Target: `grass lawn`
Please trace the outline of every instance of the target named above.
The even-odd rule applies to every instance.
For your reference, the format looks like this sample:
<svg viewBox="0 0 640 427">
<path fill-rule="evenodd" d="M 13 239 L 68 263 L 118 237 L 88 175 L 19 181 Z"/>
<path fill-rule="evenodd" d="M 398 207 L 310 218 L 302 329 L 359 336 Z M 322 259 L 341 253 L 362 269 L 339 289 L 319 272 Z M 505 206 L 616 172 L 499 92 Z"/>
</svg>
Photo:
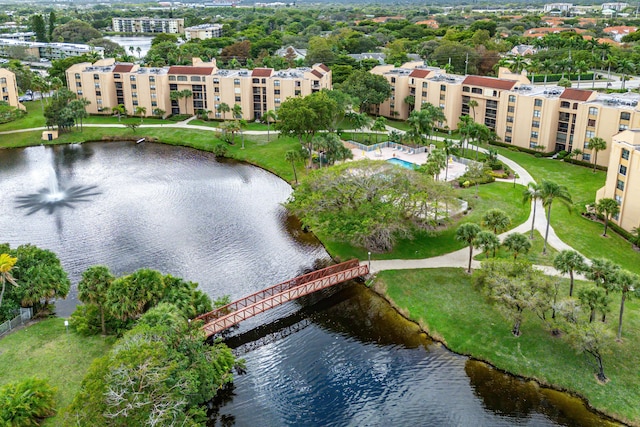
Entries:
<svg viewBox="0 0 640 427">
<path fill-rule="evenodd" d="M 140 118 L 135 116 L 122 117 L 118 120 L 117 116 L 107 115 L 93 115 L 84 119 L 83 122 L 85 124 L 115 124 L 136 123 L 140 124 Z M 143 118 L 142 124 L 171 124 L 176 123 L 158 118 L 147 117 L 149 118 Z"/>
<path fill-rule="evenodd" d="M 630 302 L 626 306 L 623 328 L 623 343 L 614 342 L 604 360 L 605 373 L 611 380 L 606 384 L 599 384 L 595 379 L 593 367 L 588 362 L 584 355 L 579 355 L 560 337 L 553 337 L 536 316 L 527 315 L 522 325 L 522 335 L 516 339 L 510 332 L 512 325 L 493 308 L 472 284 L 471 277 L 461 269 L 425 269 L 420 270 L 386 271 L 378 273 L 375 283 L 377 289 L 386 293 L 403 314 L 419 322 L 430 335 L 442 341 L 453 351 L 487 361 L 501 369 L 578 393 L 584 397 L 596 408 L 637 425 L 640 421 L 640 388 L 638 370 L 640 363 L 640 307 L 637 301 Z M 612 305 L 614 312 L 609 315 L 609 326 L 614 333 L 617 329 L 617 312 L 620 298 L 616 294 Z M 568 295 L 568 280 L 562 279 L 564 284 L 559 294 Z"/>
<path fill-rule="evenodd" d="M 8 123 L 0 124 L 0 132 L 21 129 L 25 129 L 45 126 L 45 121 L 40 101 L 23 102 L 23 104 L 27 110 L 27 115 L 17 120 Z"/>
<path fill-rule="evenodd" d="M 462 189 L 458 190 L 460 198 L 468 201 L 471 211 L 444 230 L 433 232 L 421 232 L 414 240 L 405 239 L 399 240 L 392 252 L 380 254 L 372 254 L 372 259 L 418 259 L 442 255 L 460 249 L 466 246 L 454 238 L 458 222 L 475 222 L 479 224 L 484 213 L 488 210 L 494 208 L 502 209 L 510 215 L 514 227 L 526 221 L 530 211 L 530 205 L 521 203 L 521 196 L 523 189 L 520 185 L 514 188 L 511 183 L 495 182 L 495 183 L 479 186 L 479 198 L 475 197 L 475 188 Z M 354 258 L 367 259 L 367 250 L 363 248 L 357 248 L 342 242 L 331 241 L 330 236 L 318 235 L 330 254 L 344 260 Z"/>
<path fill-rule="evenodd" d="M 610 259 L 628 270 L 640 273 L 640 252 L 633 250 L 631 244 L 611 230 L 606 238 L 601 236 L 603 229 L 603 225 L 589 220 L 579 214 L 585 210 L 585 205 L 595 202 L 595 192 L 605 184 L 606 173 L 598 170 L 594 174 L 593 169 L 546 158 L 538 158 L 526 153 L 516 152 L 503 148 L 499 148 L 499 153 L 515 161 L 528 170 L 534 179 L 539 183 L 544 179 L 556 182 L 566 186 L 572 196 L 574 204 L 573 212 L 569 213 L 565 207 L 558 203 L 553 203 L 551 217 L 551 224 L 559 237 L 565 242 L 589 258 L 601 257 Z"/>
<path fill-rule="evenodd" d="M 527 260 L 533 264 L 538 265 L 545 265 L 552 266 L 554 258 L 558 253 L 558 251 L 548 245 L 546 254 L 542 254 L 542 251 L 544 243 L 544 237 L 536 230 L 534 233 L 534 238 L 532 241 L 532 246 L 530 250 L 527 254 L 520 254 L 518 258 Z M 513 253 L 509 251 L 504 247 L 501 246 L 496 253 L 496 258 L 505 259 L 513 259 Z M 479 254 L 474 257 L 475 260 L 481 261 L 487 258 L 484 254 Z M 529 232 L 527 232 L 525 236 L 529 237 Z M 489 256 L 491 259 L 492 255 L 490 252 Z"/>
<path fill-rule="evenodd" d="M 53 386 L 57 388 L 56 405 L 58 412 L 70 404 L 79 389 L 82 380 L 93 359 L 104 355 L 111 348 L 113 337 L 104 338 L 99 336 L 87 337 L 82 337 L 72 333 L 65 333 L 64 318 L 51 318 L 33 324 L 24 329 L 16 331 L 0 339 L 0 366 L 4 367 L 0 372 L 0 385 L 30 377 L 35 377 L 46 380 Z M 44 425 L 62 425 L 54 418 L 49 421 Z"/>
</svg>

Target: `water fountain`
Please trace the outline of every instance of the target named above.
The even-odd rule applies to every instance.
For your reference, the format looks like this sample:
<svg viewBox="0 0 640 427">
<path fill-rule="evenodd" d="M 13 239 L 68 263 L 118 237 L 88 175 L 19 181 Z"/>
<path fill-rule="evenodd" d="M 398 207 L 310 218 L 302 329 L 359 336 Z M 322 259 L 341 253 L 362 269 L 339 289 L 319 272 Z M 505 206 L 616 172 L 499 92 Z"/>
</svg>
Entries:
<svg viewBox="0 0 640 427">
<path fill-rule="evenodd" d="M 57 174 L 53 166 L 49 166 L 47 176 L 47 187 L 41 189 L 36 193 L 16 197 L 17 207 L 28 209 L 27 215 L 30 215 L 41 210 L 45 210 L 51 215 L 58 207 L 65 207 L 74 208 L 73 203 L 89 201 L 91 196 L 101 193 L 95 192 L 96 186 L 73 186 L 66 189 L 60 186 Z"/>
</svg>

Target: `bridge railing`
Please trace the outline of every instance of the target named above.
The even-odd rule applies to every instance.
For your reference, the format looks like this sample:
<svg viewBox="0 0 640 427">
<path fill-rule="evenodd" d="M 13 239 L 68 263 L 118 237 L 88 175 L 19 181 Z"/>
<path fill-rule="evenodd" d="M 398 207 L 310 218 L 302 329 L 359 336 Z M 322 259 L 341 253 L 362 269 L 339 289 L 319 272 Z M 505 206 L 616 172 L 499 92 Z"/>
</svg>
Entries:
<svg viewBox="0 0 640 427">
<path fill-rule="evenodd" d="M 359 262 L 356 258 L 342 263 L 337 264 L 305 274 L 269 287 L 212 311 L 196 317 L 196 320 L 201 320 L 206 323 L 208 323 L 215 319 L 226 315 L 237 310 L 250 305 L 299 285 L 358 266 Z"/>
<path fill-rule="evenodd" d="M 354 267 L 344 270 L 337 271 L 332 274 L 321 277 L 315 279 L 275 294 L 220 317 L 212 320 L 203 326 L 206 336 L 211 336 L 239 323 L 242 321 L 289 301 L 293 300 L 328 287 L 368 274 L 369 270 L 367 265 L 360 265 L 358 261 Z"/>
</svg>

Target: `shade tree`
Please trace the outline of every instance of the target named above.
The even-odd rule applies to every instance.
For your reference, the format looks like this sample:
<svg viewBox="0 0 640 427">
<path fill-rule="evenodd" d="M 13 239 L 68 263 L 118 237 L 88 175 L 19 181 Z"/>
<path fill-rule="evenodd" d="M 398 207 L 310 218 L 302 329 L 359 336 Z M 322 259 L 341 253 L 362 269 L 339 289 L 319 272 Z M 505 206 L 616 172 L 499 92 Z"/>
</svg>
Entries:
<svg viewBox="0 0 640 427">
<path fill-rule="evenodd" d="M 532 245 L 525 235 L 521 233 L 512 233 L 507 235 L 502 244 L 511 252 L 512 252 L 514 257 L 514 261 L 516 260 L 519 254 L 524 254 L 528 253 Z"/>
<path fill-rule="evenodd" d="M 471 274 L 471 266 L 473 255 L 473 249 L 475 240 L 478 235 L 482 230 L 478 224 L 472 223 L 463 223 L 456 229 L 455 238 L 459 241 L 465 243 L 469 248 L 469 258 L 467 272 Z"/>
<path fill-rule="evenodd" d="M 574 281 L 574 275 L 577 273 L 581 273 L 586 272 L 589 268 L 583 256 L 575 250 L 563 250 L 553 259 L 553 265 L 556 270 L 563 274 L 569 274 L 570 280 L 569 297 L 573 297 Z"/>
</svg>

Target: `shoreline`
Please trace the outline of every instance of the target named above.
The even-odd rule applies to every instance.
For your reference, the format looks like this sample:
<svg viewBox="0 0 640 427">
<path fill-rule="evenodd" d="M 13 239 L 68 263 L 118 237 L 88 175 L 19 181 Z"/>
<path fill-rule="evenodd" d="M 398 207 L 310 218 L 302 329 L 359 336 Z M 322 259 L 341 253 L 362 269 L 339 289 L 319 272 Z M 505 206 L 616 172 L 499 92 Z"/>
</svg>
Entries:
<svg viewBox="0 0 640 427">
<path fill-rule="evenodd" d="M 592 406 L 586 398 L 577 392 L 544 382 L 532 377 L 528 377 L 496 367 L 489 361 L 476 357 L 472 354 L 466 354 L 453 350 L 447 345 L 445 340 L 432 336 L 423 325 L 403 312 L 402 307 L 398 306 L 384 290 L 380 288 L 380 282 L 376 283 L 376 275 L 372 275 L 366 282 L 370 283 L 366 287 L 380 296 L 388 302 L 393 309 L 405 319 L 417 325 L 430 339 L 443 345 L 448 351 L 484 363 L 498 371 L 526 381 L 532 381 L 541 386 L 552 390 L 562 392 L 581 400 L 589 410 L 610 421 L 629 426 L 640 426 L 640 422 L 636 423 L 623 420 Z M 32 146 L 66 145 L 99 142 L 99 143 L 118 142 L 130 142 L 135 143 L 141 138 L 146 138 L 146 142 L 185 147 L 201 151 L 213 152 L 213 146 L 208 149 L 195 147 L 186 143 L 173 143 L 163 142 L 160 138 L 141 135 L 134 136 L 105 136 L 99 140 L 91 139 L 80 142 L 69 142 L 56 140 L 52 141 L 45 141 L 39 140 L 35 143 L 19 147 L 0 147 L 0 149 L 25 148 Z M 268 169 L 258 163 L 245 159 L 238 159 L 234 157 L 223 157 L 223 159 L 246 163 L 266 171 L 286 182 L 293 188 L 292 184 L 273 170 Z M 332 260 L 336 261 L 335 255 L 331 253 L 323 241 L 314 233 L 315 237 L 327 252 Z"/>
</svg>

